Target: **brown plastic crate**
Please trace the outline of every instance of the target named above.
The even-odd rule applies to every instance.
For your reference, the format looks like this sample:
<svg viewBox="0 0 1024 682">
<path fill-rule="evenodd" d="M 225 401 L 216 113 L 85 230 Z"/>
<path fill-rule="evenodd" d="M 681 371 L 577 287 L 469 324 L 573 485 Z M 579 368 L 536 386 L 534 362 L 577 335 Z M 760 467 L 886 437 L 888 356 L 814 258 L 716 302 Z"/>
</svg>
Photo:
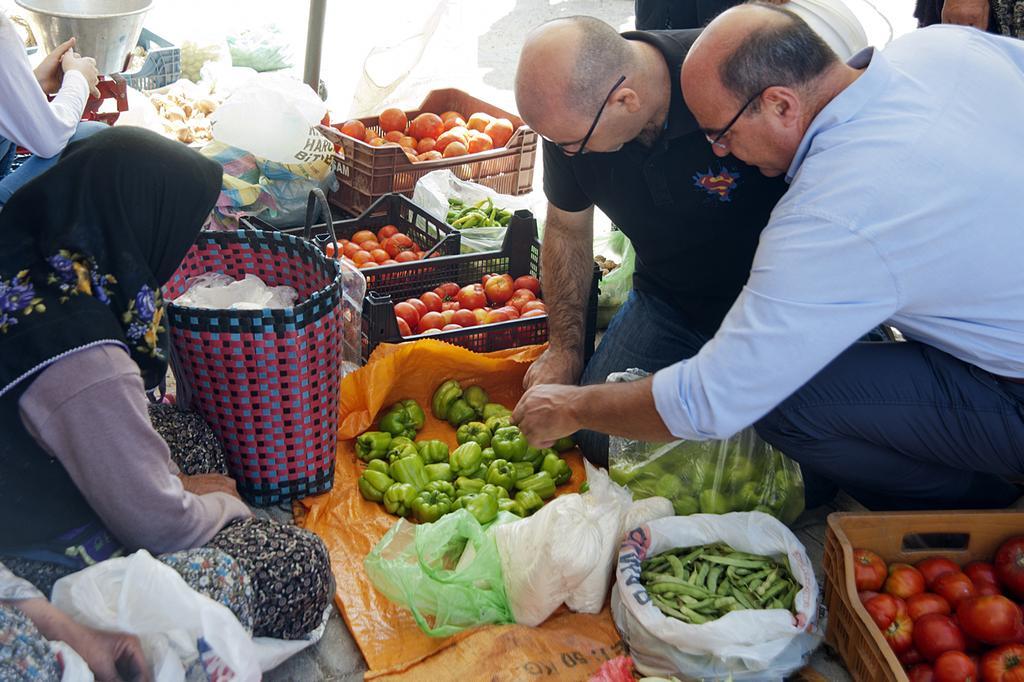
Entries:
<svg viewBox="0 0 1024 682">
<path fill-rule="evenodd" d="M 898 562 L 914 563 L 930 556 L 945 557 L 961 565 L 974 560 L 991 560 L 1001 543 L 1012 536 L 1024 533 L 1024 511 L 931 511 L 925 512 L 858 513 L 834 513 L 829 515 L 824 555 L 825 583 L 825 600 L 828 610 L 827 644 L 840 654 L 853 678 L 859 682 L 908 681 L 907 675 L 858 598 L 853 576 L 853 549 L 869 549 L 880 555 L 887 563 Z"/>
<path fill-rule="evenodd" d="M 326 133 L 340 148 L 333 159 L 339 188 L 329 196 L 332 204 L 352 214 L 357 214 L 368 208 L 378 197 L 391 192 L 400 192 L 411 198 L 417 179 L 430 172 L 441 169 L 448 169 L 461 179 L 474 181 L 487 186 L 502 194 L 521 194 L 531 191 L 539 137 L 519 117 L 457 89 L 432 90 L 418 109 L 406 112 L 410 121 L 417 115 L 424 112 L 442 113 L 453 109 L 468 116 L 476 112 L 485 112 L 497 118 L 508 118 L 516 129 L 506 146 L 450 159 L 413 163 L 408 160 L 403 149 L 397 146 L 375 147 L 344 135 Z M 360 119 L 367 128 L 380 132 L 376 115 Z"/>
</svg>

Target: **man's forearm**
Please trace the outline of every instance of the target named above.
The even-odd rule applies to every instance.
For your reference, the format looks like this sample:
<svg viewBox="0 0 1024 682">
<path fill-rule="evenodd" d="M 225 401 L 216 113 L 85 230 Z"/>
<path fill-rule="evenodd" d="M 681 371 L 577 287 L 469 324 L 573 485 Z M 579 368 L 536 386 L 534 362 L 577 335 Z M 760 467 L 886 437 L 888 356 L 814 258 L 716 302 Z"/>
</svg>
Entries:
<svg viewBox="0 0 1024 682">
<path fill-rule="evenodd" d="M 550 212 L 541 251 L 542 281 L 548 313 L 549 337 L 552 348 L 581 352 L 584 338 L 585 311 L 592 281 L 592 229 L 586 231 L 586 235 L 565 229 Z"/>
<path fill-rule="evenodd" d="M 601 432 L 633 439 L 655 442 L 668 442 L 675 439 L 657 411 L 652 391 L 653 376 L 641 380 L 629 382 L 599 384 L 578 388 L 572 402 L 571 409 L 580 428 Z"/>
</svg>

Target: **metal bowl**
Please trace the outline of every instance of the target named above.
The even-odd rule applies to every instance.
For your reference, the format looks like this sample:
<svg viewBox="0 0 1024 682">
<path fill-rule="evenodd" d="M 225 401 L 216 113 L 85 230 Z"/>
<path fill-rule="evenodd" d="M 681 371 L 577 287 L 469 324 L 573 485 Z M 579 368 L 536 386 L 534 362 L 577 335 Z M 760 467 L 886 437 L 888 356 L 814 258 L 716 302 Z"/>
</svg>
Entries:
<svg viewBox="0 0 1024 682">
<path fill-rule="evenodd" d="M 84 56 L 93 57 L 101 74 L 117 73 L 123 71 L 128 54 L 137 44 L 146 12 L 151 8 L 154 0 L 16 0 L 17 5 L 26 11 L 26 16 L 38 41 L 47 54 L 70 37 L 76 37 L 76 52 Z"/>
</svg>

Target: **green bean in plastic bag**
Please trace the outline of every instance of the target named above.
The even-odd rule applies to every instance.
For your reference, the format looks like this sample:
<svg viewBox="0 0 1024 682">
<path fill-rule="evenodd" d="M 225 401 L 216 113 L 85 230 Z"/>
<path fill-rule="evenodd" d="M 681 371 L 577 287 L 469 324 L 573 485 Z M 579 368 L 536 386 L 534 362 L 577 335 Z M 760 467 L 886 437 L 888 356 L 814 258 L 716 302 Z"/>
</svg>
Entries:
<svg viewBox="0 0 1024 682">
<path fill-rule="evenodd" d="M 519 518 L 503 511 L 495 521 L 483 527 L 467 510 L 457 510 L 430 524 L 413 524 L 401 518 L 364 559 L 364 565 L 371 582 L 388 599 L 409 609 L 421 630 L 430 636 L 447 637 L 472 627 L 488 624 L 514 623 L 514 619 L 505 587 L 499 554 L 493 536 L 486 531 L 498 524 L 514 522 Z"/>
</svg>

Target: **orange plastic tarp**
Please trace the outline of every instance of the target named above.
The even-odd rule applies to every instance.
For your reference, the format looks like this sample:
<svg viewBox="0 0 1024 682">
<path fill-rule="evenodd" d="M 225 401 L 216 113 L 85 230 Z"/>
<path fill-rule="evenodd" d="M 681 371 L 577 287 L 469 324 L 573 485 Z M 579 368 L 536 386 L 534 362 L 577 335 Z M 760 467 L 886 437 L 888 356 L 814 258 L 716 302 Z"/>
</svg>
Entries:
<svg viewBox="0 0 1024 682">
<path fill-rule="evenodd" d="M 362 559 L 397 520 L 380 505 L 363 499 L 355 485 L 363 466 L 355 456 L 352 439 L 372 426 L 379 410 L 400 399 L 413 398 L 423 406 L 428 418 L 419 438 L 443 440 L 455 447 L 454 429 L 432 417 L 429 407 L 434 389 L 447 378 L 457 379 L 464 385 L 478 384 L 486 390 L 491 400 L 513 408 L 522 393 L 522 379 L 530 363 L 543 351 L 542 345 L 481 355 L 433 339 L 408 344 L 379 346 L 365 367 L 345 377 L 341 386 L 341 418 L 334 485 L 330 493 L 306 499 L 295 505 L 298 523 L 322 536 L 328 547 L 337 584 L 335 599 L 370 669 L 366 679 L 472 679 L 515 680 L 536 677 L 551 679 L 584 679 L 604 661 L 621 653 L 622 645 L 607 608 L 599 615 L 572 614 L 563 608 L 538 628 L 513 625 L 478 627 L 447 639 L 436 639 L 421 633 L 410 614 L 378 593 L 367 578 Z M 585 478 L 579 451 L 571 451 L 566 458 L 573 470 L 573 481 L 558 492 L 576 491 Z"/>
</svg>

